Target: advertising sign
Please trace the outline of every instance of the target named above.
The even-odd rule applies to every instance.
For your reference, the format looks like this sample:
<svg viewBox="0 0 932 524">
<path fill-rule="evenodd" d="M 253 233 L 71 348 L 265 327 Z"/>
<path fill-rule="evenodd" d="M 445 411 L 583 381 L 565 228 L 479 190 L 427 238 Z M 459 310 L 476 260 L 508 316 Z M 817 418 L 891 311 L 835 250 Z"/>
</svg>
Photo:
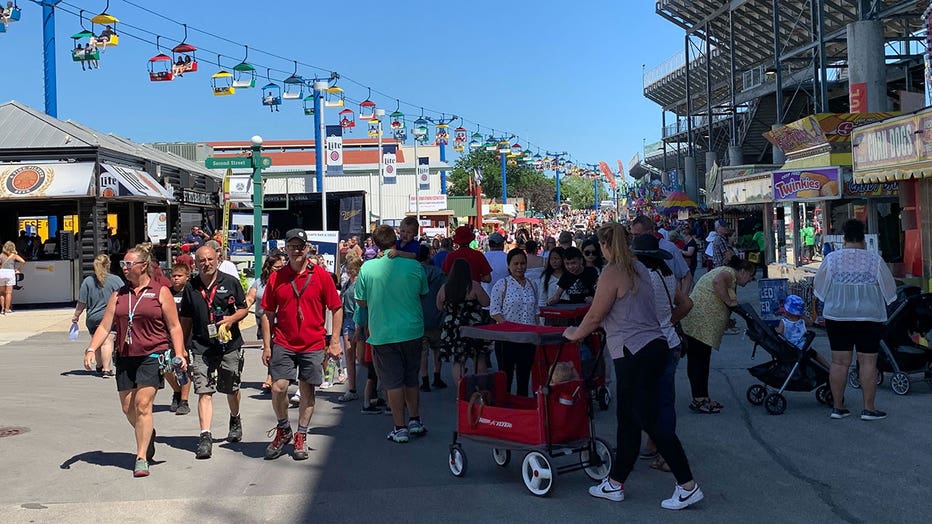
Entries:
<svg viewBox="0 0 932 524">
<path fill-rule="evenodd" d="M 327 175 L 341 175 L 344 173 L 343 168 L 343 150 L 342 127 L 338 125 L 326 125 L 326 171 Z"/>
<path fill-rule="evenodd" d="M 418 157 L 417 162 L 417 174 L 419 187 L 422 191 L 430 189 L 429 157 Z"/>
<path fill-rule="evenodd" d="M 918 119 L 914 118 L 897 119 L 893 121 L 875 125 L 866 130 L 859 130 L 855 136 L 852 157 L 855 169 L 872 169 L 914 162 L 919 160 L 920 154 L 916 142 Z"/>
<path fill-rule="evenodd" d="M 788 293 L 788 279 L 780 278 L 772 278 L 770 279 L 760 279 L 758 283 L 761 314 L 761 319 L 774 327 L 779 321 L 781 309 Z"/>
<path fill-rule="evenodd" d="M 339 239 L 339 231 L 306 231 L 309 243 L 316 247 L 318 254 L 322 255 L 328 272 L 334 272 L 337 251 Z"/>
<path fill-rule="evenodd" d="M 867 84 L 862 82 L 863 83 L 849 83 L 849 108 L 851 113 L 857 113 L 866 112 L 867 108 Z"/>
<path fill-rule="evenodd" d="M 146 215 L 147 235 L 150 241 L 154 243 L 158 243 L 167 238 L 167 217 L 165 212 L 148 212 Z"/>
<path fill-rule="evenodd" d="M 427 212 L 445 210 L 447 209 L 447 195 L 425 195 L 423 194 L 418 197 L 418 205 L 420 212 L 424 213 Z M 415 196 L 409 194 L 409 212 L 416 212 Z"/>
<path fill-rule="evenodd" d="M 813 200 L 836 199 L 841 197 L 840 167 L 835 167 L 827 168 L 809 169 L 790 171 L 776 171 L 772 173 L 774 201 L 794 201 Z"/>
</svg>

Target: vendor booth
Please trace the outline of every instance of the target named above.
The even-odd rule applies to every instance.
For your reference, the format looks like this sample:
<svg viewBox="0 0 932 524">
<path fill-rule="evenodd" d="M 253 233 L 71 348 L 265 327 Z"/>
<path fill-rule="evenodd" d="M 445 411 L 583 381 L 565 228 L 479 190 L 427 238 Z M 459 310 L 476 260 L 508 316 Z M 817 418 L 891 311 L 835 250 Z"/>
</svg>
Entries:
<svg viewBox="0 0 932 524">
<path fill-rule="evenodd" d="M 135 244 L 148 240 L 162 247 L 154 252 L 163 263 L 171 258 L 166 248 L 174 237 L 172 224 L 177 223 L 177 201 L 172 190 L 163 186 L 165 172 L 184 173 L 188 176 L 209 176 L 210 172 L 179 157 L 136 144 L 115 136 L 91 130 L 76 123 L 60 121 L 16 102 L 0 104 L 0 129 L 16 129 L 0 137 L 0 241 L 13 240 L 26 262 L 21 288 L 13 294 L 16 304 L 45 304 L 74 302 L 83 277 L 93 273 L 93 258 L 100 253 L 110 254 L 113 264 L 110 271 L 119 274 L 117 262 L 124 252 Z"/>
</svg>

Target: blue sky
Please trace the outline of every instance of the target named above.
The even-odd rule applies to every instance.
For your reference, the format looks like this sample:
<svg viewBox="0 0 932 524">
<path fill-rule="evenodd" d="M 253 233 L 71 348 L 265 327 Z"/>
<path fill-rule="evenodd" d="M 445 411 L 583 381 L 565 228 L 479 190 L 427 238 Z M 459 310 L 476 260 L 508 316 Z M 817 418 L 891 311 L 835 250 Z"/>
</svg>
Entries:
<svg viewBox="0 0 932 524">
<path fill-rule="evenodd" d="M 122 22 L 120 46 L 104 50 L 99 70 L 84 71 L 70 59 L 71 35 L 81 30 L 77 15 L 59 11 L 57 18 L 58 115 L 103 131 L 115 133 L 140 142 L 244 140 L 257 133 L 267 139 L 313 138 L 312 119 L 303 115 L 300 102 L 286 102 L 277 114 L 260 105 L 259 90 L 239 90 L 235 96 L 213 97 L 209 83 L 218 51 L 227 70 L 244 58 L 244 48 L 190 29 L 196 28 L 250 47 L 249 60 L 262 70 L 257 85 L 265 84 L 265 67 L 272 67 L 272 79 L 282 79 L 294 69 L 292 63 L 260 53 L 257 49 L 337 72 L 373 90 L 372 99 L 391 113 L 401 98 L 401 110 L 413 120 L 423 106 L 430 117 L 442 112 L 464 116 L 471 134 L 480 122 L 484 134 L 507 131 L 543 148 L 567 150 L 580 162 L 608 161 L 614 170 L 616 158 L 627 163 L 643 143 L 660 139 L 660 107 L 642 97 L 642 63 L 650 69 L 681 49 L 683 32 L 654 14 L 654 1 L 587 0 L 576 4 L 552 0 L 500 2 L 477 0 L 446 2 L 400 1 L 309 2 L 305 1 L 133 1 L 189 26 L 187 42 L 199 47 L 200 71 L 172 82 L 149 83 L 146 68 L 148 58 L 158 53 L 154 45 L 130 38 L 130 34 L 155 42 L 155 37 L 129 25 L 159 34 L 165 52 L 183 38 L 183 27 L 119 0 L 112 0 L 108 11 Z M 24 16 L 0 37 L 6 71 L 0 100 L 15 99 L 41 110 L 43 105 L 41 8 L 29 0 L 19 0 Z M 86 9 L 86 18 L 103 11 L 106 0 L 65 0 L 64 10 Z M 345 79 L 339 83 L 350 99 L 363 100 L 367 89 Z M 306 77 L 324 73 L 301 66 L 298 72 Z M 364 137 L 366 127 L 360 124 L 350 137 Z M 335 123 L 336 110 L 327 112 L 328 122 Z"/>
</svg>

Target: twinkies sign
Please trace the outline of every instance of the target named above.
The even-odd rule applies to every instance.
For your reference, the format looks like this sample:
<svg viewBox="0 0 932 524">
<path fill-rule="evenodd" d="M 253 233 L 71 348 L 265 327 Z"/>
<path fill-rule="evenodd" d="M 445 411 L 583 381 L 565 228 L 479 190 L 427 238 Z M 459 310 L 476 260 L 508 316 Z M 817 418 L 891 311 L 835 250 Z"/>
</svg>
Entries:
<svg viewBox="0 0 932 524">
<path fill-rule="evenodd" d="M 794 201 L 815 200 L 836 199 L 841 197 L 840 167 L 836 167 L 790 171 L 776 171 L 772 173 L 773 183 L 774 201 Z"/>
</svg>

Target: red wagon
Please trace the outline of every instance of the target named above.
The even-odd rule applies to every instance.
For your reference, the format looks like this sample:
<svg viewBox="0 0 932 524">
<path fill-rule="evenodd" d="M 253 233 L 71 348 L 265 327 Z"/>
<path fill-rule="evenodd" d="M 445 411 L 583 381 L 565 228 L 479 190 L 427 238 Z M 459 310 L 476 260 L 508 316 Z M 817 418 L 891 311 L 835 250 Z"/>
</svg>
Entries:
<svg viewBox="0 0 932 524">
<path fill-rule="evenodd" d="M 594 358 L 600 355 L 605 344 L 605 333 L 600 327 L 586 339 L 588 358 L 582 358 L 581 362 L 582 376 L 591 381 L 586 387 L 595 389 L 597 402 L 601 410 L 607 410 L 611 402 L 611 393 L 607 385 L 607 372 L 605 360 L 601 358 Z M 548 326 L 578 326 L 584 316 L 589 312 L 590 304 L 557 304 L 552 306 L 545 306 L 540 308 L 540 316 Z"/>
<path fill-rule="evenodd" d="M 547 496 L 552 490 L 557 475 L 583 469 L 592 480 L 601 480 L 609 474 L 612 463 L 612 452 L 607 442 L 594 436 L 594 414 L 595 392 L 577 377 L 581 371 L 578 346 L 562 338 L 563 328 L 507 323 L 461 328 L 461 336 L 505 343 L 502 351 L 508 351 L 508 343 L 532 344 L 537 347 L 532 376 L 543 377 L 535 389 L 535 398 L 514 396 L 506 388 L 504 372 L 466 376 L 460 382 L 457 395 L 458 424 L 449 449 L 448 463 L 453 476 L 462 477 L 467 472 L 467 460 L 460 439 L 476 441 L 492 447 L 492 457 L 497 466 L 506 467 L 510 461 L 512 450 L 526 450 L 522 465 L 522 477 L 528 490 L 536 496 Z M 578 375 L 557 384 L 553 378 L 560 362 L 570 362 Z M 579 455 L 575 463 L 554 467 L 551 462 L 555 457 Z"/>
</svg>

